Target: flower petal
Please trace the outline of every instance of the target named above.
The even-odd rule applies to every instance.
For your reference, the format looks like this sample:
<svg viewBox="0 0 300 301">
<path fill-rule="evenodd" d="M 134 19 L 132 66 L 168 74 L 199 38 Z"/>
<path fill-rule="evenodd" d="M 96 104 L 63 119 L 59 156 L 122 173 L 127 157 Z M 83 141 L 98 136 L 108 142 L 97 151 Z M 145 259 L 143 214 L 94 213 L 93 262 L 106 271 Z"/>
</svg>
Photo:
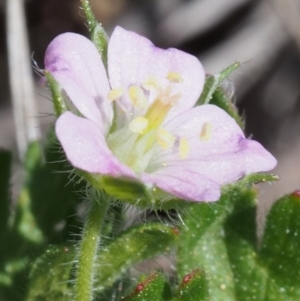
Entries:
<svg viewBox="0 0 300 301">
<path fill-rule="evenodd" d="M 135 178 L 133 171 L 128 167 L 119 161 L 108 148 L 103 135 L 97 126 L 91 121 L 87 119 L 79 117 L 69 112 L 64 112 L 58 119 L 56 123 L 56 133 L 70 163 L 75 167 L 91 173 L 97 173 L 105 175 L 110 175 L 115 177 L 122 176 L 133 178 Z"/>
<path fill-rule="evenodd" d="M 172 108 L 167 118 L 170 119 L 193 106 L 200 95 L 204 84 L 205 74 L 202 65 L 196 57 L 172 48 L 165 50 L 155 47 L 149 40 L 133 32 L 127 31 L 120 27 L 116 27 L 110 39 L 108 49 L 108 62 L 110 83 L 113 88 L 123 88 L 127 91 L 130 85 L 139 86 L 150 76 L 157 78 L 159 83 L 165 86 L 170 84 L 166 77 L 169 72 L 179 73 L 183 79 L 183 83 L 173 84 L 172 89 L 173 94 L 181 93 L 182 97 L 177 105 Z M 130 113 L 133 108 L 128 93 L 121 98 L 122 106 Z"/>
<path fill-rule="evenodd" d="M 111 105 L 107 97 L 109 90 L 109 85 L 106 72 L 97 49 L 91 41 L 80 35 L 72 33 L 66 33 L 58 36 L 50 43 L 46 51 L 45 58 L 45 69 L 49 71 L 61 85 L 68 95 L 71 100 L 80 112 L 86 117 L 105 129 L 107 132 L 107 127 L 111 124 L 113 113 Z"/>
<path fill-rule="evenodd" d="M 175 166 L 170 166 L 161 169 L 153 174 L 143 174 L 142 179 L 143 182 L 155 185 L 161 189 L 177 197 L 185 200 L 196 201 L 217 201 L 220 197 L 221 193 L 220 189 L 220 185 L 212 180 L 196 172 L 191 171 L 183 166 L 179 168 Z"/>
<path fill-rule="evenodd" d="M 213 105 L 203 105 L 192 109 L 171 120 L 165 127 L 169 132 L 181 138 L 183 137 L 188 141 L 189 145 L 190 151 L 185 159 L 180 158 L 179 149 L 173 149 L 167 152 L 160 150 L 155 159 L 151 162 L 150 171 L 154 172 L 165 166 L 177 166 L 177 168 L 185 167 L 191 171 L 202 175 L 215 181 L 220 184 L 224 184 L 238 179 L 246 174 L 271 170 L 276 166 L 277 162 L 275 158 L 257 142 L 245 138 L 243 133 L 234 120 L 224 111 Z"/>
</svg>

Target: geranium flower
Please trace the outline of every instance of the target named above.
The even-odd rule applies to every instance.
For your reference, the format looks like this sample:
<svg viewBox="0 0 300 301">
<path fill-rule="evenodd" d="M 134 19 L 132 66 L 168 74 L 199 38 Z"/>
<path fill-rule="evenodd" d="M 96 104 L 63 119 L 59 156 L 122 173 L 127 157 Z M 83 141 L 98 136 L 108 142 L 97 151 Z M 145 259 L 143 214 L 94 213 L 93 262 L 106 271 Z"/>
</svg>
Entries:
<svg viewBox="0 0 300 301">
<path fill-rule="evenodd" d="M 276 166 L 276 159 L 256 141 L 246 139 L 242 131 L 233 119 L 221 109 L 213 105 L 194 106 L 202 91 L 205 78 L 203 67 L 195 57 L 175 49 L 164 50 L 156 47 L 147 39 L 136 34 L 117 27 L 110 38 L 108 46 L 108 69 L 107 73 L 96 47 L 92 42 L 79 34 L 67 33 L 58 36 L 48 46 L 45 57 L 45 67 L 61 86 L 77 110 L 77 113 L 67 111 L 60 116 L 56 123 L 56 133 L 70 163 L 75 167 L 89 173 L 108 176 L 115 178 L 125 178 L 140 182 L 152 189 L 159 189 L 182 199 L 194 201 L 215 201 L 219 199 L 221 186 L 237 180 L 247 174 L 271 170 Z"/>
</svg>

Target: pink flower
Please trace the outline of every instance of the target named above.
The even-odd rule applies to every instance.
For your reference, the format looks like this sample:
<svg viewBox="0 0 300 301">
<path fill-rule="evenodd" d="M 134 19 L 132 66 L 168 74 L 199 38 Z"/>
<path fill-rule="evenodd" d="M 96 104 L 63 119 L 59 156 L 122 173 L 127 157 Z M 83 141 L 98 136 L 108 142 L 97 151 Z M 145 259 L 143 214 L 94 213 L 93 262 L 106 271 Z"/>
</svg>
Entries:
<svg viewBox="0 0 300 301">
<path fill-rule="evenodd" d="M 215 201 L 219 199 L 221 186 L 239 179 L 246 174 L 271 170 L 276 166 L 276 159 L 256 141 L 246 139 L 236 122 L 224 111 L 213 105 L 194 106 L 203 88 L 205 75 L 201 64 L 195 57 L 175 49 L 163 50 L 155 47 L 149 40 L 136 34 L 117 27 L 111 36 L 108 47 L 108 76 L 100 57 L 93 43 L 84 37 L 73 33 L 62 34 L 53 40 L 48 47 L 45 57 L 46 70 L 50 72 L 61 86 L 78 111 L 76 115 L 69 111 L 62 114 L 56 122 L 56 133 L 70 163 L 75 167 L 89 173 L 129 179 L 140 182 L 154 190 L 159 189 L 182 199 L 194 201 Z"/>
</svg>

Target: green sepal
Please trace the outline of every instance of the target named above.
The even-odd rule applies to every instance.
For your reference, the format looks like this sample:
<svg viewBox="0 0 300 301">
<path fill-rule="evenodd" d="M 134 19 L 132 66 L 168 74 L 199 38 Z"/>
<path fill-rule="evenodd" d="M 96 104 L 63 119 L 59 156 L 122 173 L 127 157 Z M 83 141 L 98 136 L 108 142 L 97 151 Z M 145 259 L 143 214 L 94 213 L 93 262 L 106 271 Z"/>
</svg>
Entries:
<svg viewBox="0 0 300 301">
<path fill-rule="evenodd" d="M 251 174 L 244 177 L 233 185 L 235 185 L 238 187 L 249 186 L 260 183 L 274 182 L 279 180 L 280 179 L 277 175 L 271 174 L 257 173 L 255 174 Z"/>
<path fill-rule="evenodd" d="M 213 104 L 219 107 L 229 114 L 235 120 L 242 130 L 244 130 L 245 126 L 244 122 L 242 118 L 239 114 L 237 109 L 235 105 L 232 101 L 227 95 L 223 88 L 219 87 L 218 87 L 213 94 L 211 99 L 210 104 Z"/>
<path fill-rule="evenodd" d="M 28 301 L 60 301 L 73 300 L 72 270 L 74 262 L 74 248 L 70 246 L 66 245 L 64 246 L 53 246 L 48 248 L 43 255 L 34 262 L 31 268 L 28 294 L 25 300 Z"/>
<path fill-rule="evenodd" d="M 133 292 L 127 296 L 122 298 L 121 300 L 132 301 L 166 301 L 171 300 L 172 296 L 171 289 L 165 278 L 160 272 L 155 272 L 149 275 L 144 275 L 140 277 L 139 282 L 136 286 Z"/>
<path fill-rule="evenodd" d="M 183 277 L 182 281 L 177 290 L 175 299 L 172 300 L 177 301 L 206 301 L 210 300 L 209 297 L 208 284 L 204 270 L 196 269 Z"/>
<path fill-rule="evenodd" d="M 120 178 L 114 178 L 114 177 L 91 174 L 81 170 L 76 170 L 78 174 L 94 187 L 98 189 L 103 190 L 109 195 L 115 198 L 124 202 L 143 209 L 160 210 L 180 209 L 184 208 L 188 206 L 189 202 L 173 197 L 169 194 L 155 187 L 150 187 L 139 181 L 133 179 L 118 177 Z"/>
<path fill-rule="evenodd" d="M 148 223 L 131 228 L 124 232 L 113 240 L 110 244 L 101 248 L 98 258 L 98 267 L 95 278 L 95 289 L 100 290 L 113 284 L 115 280 L 119 278 L 127 269 L 133 265 L 146 259 L 154 257 L 156 255 L 169 252 L 176 242 L 178 237 L 178 233 L 176 229 L 159 223 Z"/>
<path fill-rule="evenodd" d="M 230 191 L 235 188 L 237 189 L 242 188 L 240 189 L 247 188 L 251 188 L 253 185 L 261 183 L 271 183 L 279 180 L 280 178 L 276 175 L 272 174 L 258 173 L 253 173 L 255 174 L 250 174 L 245 176 L 239 180 L 233 183 L 226 185 L 222 187 L 222 192 L 225 193 Z"/>
<path fill-rule="evenodd" d="M 178 272 L 182 277 L 195 267 L 200 266 L 205 270 L 209 284 L 210 297 L 212 301 L 231 300 L 235 300 L 235 287 L 234 276 L 227 249 L 225 230 L 225 223 L 232 215 L 237 217 L 236 223 L 239 225 L 244 221 L 239 219 L 235 211 L 240 212 L 243 208 L 254 207 L 256 194 L 253 190 L 249 190 L 232 187 L 223 193 L 219 201 L 215 203 L 198 203 L 190 206 L 182 217 L 184 224 L 180 230 L 178 257 Z"/>
<path fill-rule="evenodd" d="M 88 0 L 81 0 L 81 4 L 86 16 L 88 28 L 91 35 L 91 39 L 92 41 L 95 45 L 101 57 L 104 64 L 105 66 L 107 63 L 107 56 L 108 40 L 108 36 L 101 24 L 97 22 L 91 8 L 90 4 Z"/>
<path fill-rule="evenodd" d="M 103 176 L 99 178 L 100 180 L 100 185 L 108 194 L 113 195 L 117 198 L 124 200 L 132 200 L 138 204 L 139 200 L 143 200 L 150 204 L 153 199 L 152 189 L 145 186 L 143 183 L 136 181 L 124 178 L 116 178 L 105 176 Z"/>
<path fill-rule="evenodd" d="M 55 79 L 50 72 L 46 71 L 44 71 L 44 74 L 47 80 L 47 82 L 49 86 L 53 102 L 55 115 L 58 117 L 59 116 L 66 111 L 67 111 L 67 107 L 64 96 L 63 95 L 63 91 L 60 85 Z"/>
<path fill-rule="evenodd" d="M 208 104 L 211 100 L 213 96 L 213 95 L 222 82 L 224 80 L 233 72 L 242 65 L 240 64 L 242 63 L 236 62 L 220 72 L 220 73 L 212 75 L 208 75 L 206 78 L 203 90 L 200 97 L 195 105 L 199 105 Z"/>
</svg>

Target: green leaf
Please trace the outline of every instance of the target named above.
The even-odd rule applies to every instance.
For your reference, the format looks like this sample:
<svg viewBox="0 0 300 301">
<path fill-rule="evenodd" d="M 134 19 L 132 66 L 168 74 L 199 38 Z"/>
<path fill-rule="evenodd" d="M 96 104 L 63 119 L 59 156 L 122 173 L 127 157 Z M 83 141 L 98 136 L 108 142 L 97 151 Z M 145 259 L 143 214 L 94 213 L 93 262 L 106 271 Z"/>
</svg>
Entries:
<svg viewBox="0 0 300 301">
<path fill-rule="evenodd" d="M 300 255 L 299 257 L 300 243 L 300 191 L 297 191 L 292 194 L 284 197 L 275 203 L 271 209 L 267 217 L 262 245 L 260 252 L 261 264 L 268 269 L 268 276 L 265 280 L 265 296 L 263 300 L 289 301 L 300 300 Z"/>
<path fill-rule="evenodd" d="M 78 234 L 80 222 L 76 216 L 76 209 L 80 202 L 78 191 L 81 191 L 86 185 L 84 181 L 79 182 L 74 174 L 72 176 L 72 169 L 66 164 L 66 160 L 59 148 L 59 144 L 52 130 L 48 137 L 47 143 L 43 150 L 39 143 L 33 143 L 30 147 L 25 162 L 26 170 L 26 177 L 16 208 L 16 216 L 14 226 L 19 232 L 28 242 L 43 243 L 60 243 L 70 238 L 70 233 Z"/>
<path fill-rule="evenodd" d="M 100 55 L 104 64 L 105 66 L 107 62 L 107 56 L 108 38 L 107 34 L 101 24 L 97 22 L 91 8 L 90 4 L 88 0 L 81 0 L 81 4 L 86 16 L 87 20 L 87 24 L 91 35 L 91 39 L 97 48 Z"/>
<path fill-rule="evenodd" d="M 29 183 L 31 179 L 32 173 L 34 173 L 35 168 L 41 164 L 41 160 L 42 152 L 39 142 L 34 142 L 29 145 L 25 158 L 24 162 L 25 172 L 25 178 L 23 187 L 21 189 L 15 211 L 14 229 L 17 229 L 18 233 L 26 240 L 33 243 L 40 244 L 44 242 L 44 238 L 43 234 L 36 221 L 36 217 L 34 215 L 32 211 L 32 201 L 30 193 Z"/>
<path fill-rule="evenodd" d="M 300 262 L 299 255 L 300 241 L 298 236 L 300 232 L 300 223 L 299 219 L 300 209 L 300 191 L 279 200 L 271 209 L 268 215 L 261 249 L 257 249 L 257 244 L 255 227 L 256 211 L 255 204 L 249 203 L 248 207 L 242 206 L 236 207 L 235 212 L 225 221 L 225 240 L 228 254 L 234 276 L 236 300 L 242 301 L 246 300 L 279 301 L 285 301 L 300 300 Z"/>
<path fill-rule="evenodd" d="M 9 215 L 9 207 L 10 197 L 9 193 L 10 189 L 10 181 L 11 157 L 11 153 L 7 151 L 3 150 L 0 150 L 0 239 L 2 242 L 2 237 L 5 232 L 6 232 Z M 2 253 L 1 250 L 1 243 L 0 246 L 0 254 Z"/>
<path fill-rule="evenodd" d="M 140 280 L 135 289 L 132 293 L 121 300 L 132 301 L 166 301 L 171 299 L 171 290 L 164 276 L 160 272 L 156 272 L 146 276 L 141 276 Z"/>
<path fill-rule="evenodd" d="M 208 285 L 204 271 L 199 269 L 197 269 L 184 276 L 182 281 L 177 291 L 175 300 L 186 301 L 206 301 L 210 300 L 209 298 Z"/>
<path fill-rule="evenodd" d="M 180 230 L 178 257 L 178 267 L 179 275 L 183 276 L 190 271 L 198 267 L 202 267 L 206 273 L 209 284 L 210 297 L 212 301 L 235 300 L 235 287 L 234 276 L 228 255 L 224 225 L 230 216 L 234 216 L 236 210 L 240 211 L 244 207 L 252 206 L 253 202 L 255 198 L 255 194 L 252 190 L 248 190 L 231 187 L 231 189 L 223 193 L 220 201 L 213 203 L 198 203 L 190 206 L 183 217 L 184 224 Z"/>
<path fill-rule="evenodd" d="M 213 95 L 222 82 L 224 80 L 233 72 L 238 68 L 240 67 L 241 63 L 237 62 L 236 62 L 220 72 L 220 73 L 212 75 L 210 75 L 206 78 L 203 90 L 201 95 L 199 99 L 195 105 L 199 105 L 208 104 L 211 100 L 213 96 Z"/>
<path fill-rule="evenodd" d="M 0 245 L 1 250 L 0 257 L 0 292 L 1 300 L 5 300 L 23 301 L 26 287 L 26 281 L 28 274 L 29 262 L 34 260 L 36 256 L 40 253 L 46 243 L 52 243 L 65 241 L 70 239 L 70 233 L 78 234 L 80 230 L 78 218 L 76 214 L 79 198 L 76 192 L 84 187 L 84 182 L 74 187 L 69 180 L 70 168 L 66 166 L 66 162 L 61 152 L 57 149 L 59 144 L 52 133 L 44 150 L 39 143 L 35 142 L 30 145 L 25 158 L 24 167 L 24 177 L 23 182 L 13 215 L 10 219 L 8 228 L 6 232 L 2 233 L 4 235 Z M 15 289 L 17 287 L 23 288 L 20 291 Z"/>
<path fill-rule="evenodd" d="M 237 123 L 241 128 L 243 131 L 245 126 L 243 120 L 239 114 L 237 109 L 233 102 L 232 101 L 227 95 L 225 91 L 220 87 L 218 87 L 213 94 L 210 103 L 216 105 L 222 109 L 230 115 Z"/>
<path fill-rule="evenodd" d="M 31 269 L 29 285 L 29 292 L 25 300 L 30 301 L 60 301 L 73 300 L 72 296 L 73 292 L 72 278 L 71 271 L 73 266 L 74 254 L 74 249 L 69 246 L 53 246 L 46 250 L 44 254 L 34 262 Z"/>
<path fill-rule="evenodd" d="M 229 259 L 234 281 L 235 290 L 235 297 L 233 300 L 245 301 L 249 300 L 264 300 L 262 293 L 264 290 L 264 280 L 266 272 L 263 268 L 259 266 L 259 256 L 257 252 L 256 223 L 256 203 L 253 194 L 253 199 L 249 198 L 246 202 L 242 201 L 236 204 L 234 211 L 226 220 L 224 226 L 224 239 L 226 246 L 226 250 Z"/>
<path fill-rule="evenodd" d="M 179 236 L 176 229 L 159 223 L 148 223 L 131 228 L 124 232 L 109 244 L 103 248 L 99 254 L 98 261 L 99 262 L 98 269 L 96 273 L 95 286 L 96 289 L 101 290 L 105 287 L 112 285 L 116 279 L 130 267 L 135 264 L 158 254 L 169 252 Z"/>
</svg>

